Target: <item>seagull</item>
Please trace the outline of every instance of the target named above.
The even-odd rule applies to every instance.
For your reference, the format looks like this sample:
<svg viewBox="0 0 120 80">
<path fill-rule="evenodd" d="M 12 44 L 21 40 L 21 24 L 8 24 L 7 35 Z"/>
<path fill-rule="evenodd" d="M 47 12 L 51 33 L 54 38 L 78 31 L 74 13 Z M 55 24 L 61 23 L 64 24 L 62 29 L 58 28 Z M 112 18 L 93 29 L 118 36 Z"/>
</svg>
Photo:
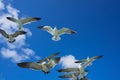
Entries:
<svg viewBox="0 0 120 80">
<path fill-rule="evenodd" d="M 75 62 L 76 63 L 80 63 L 84 62 L 85 63 L 81 66 L 85 67 L 89 66 L 91 63 L 97 59 L 102 58 L 104 56 L 102 55 L 98 56 L 95 56 L 91 58 L 87 57 L 87 59 L 80 60 Z"/>
<path fill-rule="evenodd" d="M 7 19 L 18 24 L 19 28 L 19 30 L 23 30 L 23 26 L 24 24 L 36 21 L 40 20 L 42 18 L 33 17 L 22 19 L 18 18 L 18 19 L 11 17 L 6 17 Z"/>
<path fill-rule="evenodd" d="M 20 35 L 26 34 L 28 32 L 22 31 L 17 31 L 13 34 L 9 34 L 4 31 L 5 30 L 0 29 L 0 33 L 6 38 L 7 38 L 9 43 L 11 43 L 15 42 L 16 39 L 15 38 Z"/>
<path fill-rule="evenodd" d="M 54 68 L 56 64 L 57 65 L 58 64 L 61 58 L 62 57 L 56 57 L 58 58 L 48 60 L 48 62 L 43 62 L 39 63 L 40 60 L 36 62 L 25 62 L 17 63 L 18 66 L 24 68 L 28 68 L 34 70 L 40 70 L 44 72 L 46 74 L 50 73 L 50 69 Z M 48 57 L 52 57 L 53 56 L 54 58 L 53 54 L 50 56 Z M 58 54 L 57 52 L 56 54 Z M 55 55 L 55 54 L 54 53 L 54 55 Z M 42 60 L 41 59 L 41 61 L 42 61 Z M 43 61 L 44 61 L 44 60 L 43 59 Z"/>
<path fill-rule="evenodd" d="M 50 26 L 39 26 L 38 28 L 42 29 L 40 30 L 45 30 L 50 33 L 53 37 L 52 36 L 52 40 L 57 41 L 58 41 L 62 38 L 59 37 L 63 34 L 75 34 L 77 32 L 68 28 L 66 28 L 64 27 L 59 30 L 55 27 L 53 28 Z"/>
<path fill-rule="evenodd" d="M 49 56 L 44 59 L 37 61 L 37 63 L 46 62 L 50 61 L 50 60 L 59 54 L 61 53 L 57 52 Z"/>
</svg>

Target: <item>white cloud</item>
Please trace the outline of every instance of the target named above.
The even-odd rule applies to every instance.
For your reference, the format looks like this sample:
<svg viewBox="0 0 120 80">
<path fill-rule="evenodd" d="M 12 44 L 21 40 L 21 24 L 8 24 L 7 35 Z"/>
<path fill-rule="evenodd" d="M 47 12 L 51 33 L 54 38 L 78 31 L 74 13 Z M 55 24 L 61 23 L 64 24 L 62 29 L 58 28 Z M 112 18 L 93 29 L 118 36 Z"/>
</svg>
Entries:
<svg viewBox="0 0 120 80">
<path fill-rule="evenodd" d="M 26 48 L 27 49 L 23 48 L 22 50 L 26 55 L 31 56 L 29 55 L 34 55 L 35 53 L 32 49 Z"/>
<path fill-rule="evenodd" d="M 81 65 L 77 63 L 73 63 L 76 61 L 77 61 L 74 56 L 70 55 L 69 55 L 62 57 L 60 61 L 60 65 L 61 64 L 63 68 L 67 68 L 76 67 L 81 67 Z"/>
<path fill-rule="evenodd" d="M 0 10 L 6 9 L 5 8 L 3 2 L 2 1 L 4 0 L 0 0 Z"/>
<path fill-rule="evenodd" d="M 39 56 L 36 56 L 33 50 L 28 48 L 26 48 L 28 44 L 27 45 L 26 40 L 27 36 L 31 36 L 32 34 L 32 32 L 28 29 L 27 28 L 23 29 L 27 32 L 27 35 L 21 35 L 17 37 L 16 36 L 16 41 L 14 43 L 10 43 L 5 39 L 7 38 L 4 38 L 0 33 L 0 44 L 4 44 L 3 47 L 2 47 L 0 52 L 4 58 L 8 58 L 12 60 L 14 62 L 18 62 L 22 60 L 29 59 L 31 58 L 31 54 L 32 55 L 34 56 L 32 57 L 39 58 Z M 9 16 L 10 17 L 18 18 L 19 16 L 19 12 L 21 12 L 17 9 L 11 6 L 11 4 L 9 3 L 4 4 L 3 0 L 0 0 L 0 28 L 6 31 L 6 32 L 10 34 L 16 32 L 14 31 L 18 30 L 18 25 L 15 23 L 5 18 Z M 22 53 L 17 53 L 20 52 Z"/>
<path fill-rule="evenodd" d="M 2 48 L 1 51 L 2 56 L 5 58 L 9 58 L 14 62 L 19 62 L 28 58 L 29 57 L 27 57 L 24 55 L 19 55 L 15 50 L 5 49 L 7 48 Z"/>
</svg>

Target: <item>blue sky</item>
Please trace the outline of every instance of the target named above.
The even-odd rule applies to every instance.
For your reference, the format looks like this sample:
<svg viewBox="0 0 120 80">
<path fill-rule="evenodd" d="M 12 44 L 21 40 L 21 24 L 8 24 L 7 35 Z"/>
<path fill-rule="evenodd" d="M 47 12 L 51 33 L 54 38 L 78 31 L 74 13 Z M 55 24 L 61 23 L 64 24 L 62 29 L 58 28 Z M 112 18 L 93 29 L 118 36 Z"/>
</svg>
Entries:
<svg viewBox="0 0 120 80">
<path fill-rule="evenodd" d="M 56 70 L 62 68 L 63 64 L 62 63 L 58 65 L 52 70 L 50 74 L 47 75 L 42 73 L 41 71 L 35 71 L 21 68 L 16 65 L 16 62 L 23 61 L 37 61 L 39 57 L 43 58 L 50 55 L 51 54 L 56 52 L 60 52 L 62 54 L 58 55 L 62 57 L 67 57 L 71 55 L 73 56 L 69 57 L 73 59 L 75 58 L 77 60 L 86 58 L 88 56 L 104 55 L 105 56 L 101 59 L 95 61 L 92 66 L 88 67 L 89 71 L 88 75 L 86 76 L 91 80 L 120 80 L 118 71 L 119 73 L 120 62 L 119 64 L 120 56 L 120 27 L 119 29 L 120 23 L 120 10 L 119 1 L 117 0 L 98 0 L 100 1 L 92 0 L 41 0 L 37 1 L 33 0 L 27 0 L 23 1 L 19 0 L 0 0 L 0 28 L 2 28 L 9 32 L 12 32 L 11 29 L 17 30 L 16 24 L 6 20 L 5 17 L 10 16 L 12 16 L 17 18 L 19 16 L 23 18 L 28 17 L 38 17 L 42 18 L 41 20 L 24 26 L 27 32 L 29 33 L 25 36 L 22 36 L 17 38 L 18 41 L 13 44 L 9 44 L 0 34 L 0 41 L 1 39 L 0 46 L 0 80 L 39 80 L 64 80 L 57 77 L 63 74 L 57 72 Z M 56 42 L 51 40 L 52 36 L 50 34 L 35 27 L 42 26 L 52 26 L 52 27 L 56 26 L 59 28 L 66 27 L 74 30 L 77 31 L 77 34 L 69 35 L 62 35 L 60 41 Z M 27 52 L 28 54 L 25 53 Z"/>
</svg>

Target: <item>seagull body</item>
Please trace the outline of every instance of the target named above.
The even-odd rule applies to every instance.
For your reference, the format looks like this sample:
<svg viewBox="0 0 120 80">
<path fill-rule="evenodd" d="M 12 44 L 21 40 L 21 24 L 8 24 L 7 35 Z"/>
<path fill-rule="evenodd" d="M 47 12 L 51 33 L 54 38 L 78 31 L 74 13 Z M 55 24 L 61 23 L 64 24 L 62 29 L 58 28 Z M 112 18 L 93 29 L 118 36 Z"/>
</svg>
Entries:
<svg viewBox="0 0 120 80">
<path fill-rule="evenodd" d="M 19 28 L 19 30 L 23 30 L 23 25 L 27 23 L 30 23 L 31 22 L 40 20 L 42 18 L 33 17 L 22 19 L 18 18 L 18 19 L 11 17 L 6 17 L 7 19 L 18 24 Z"/>
<path fill-rule="evenodd" d="M 20 35 L 26 34 L 28 32 L 22 31 L 17 31 L 13 34 L 9 34 L 4 31 L 5 30 L 0 29 L 0 33 L 6 38 L 7 38 L 9 43 L 11 43 L 15 42 L 15 37 L 19 36 Z"/>
<path fill-rule="evenodd" d="M 43 30 L 45 30 L 50 33 L 53 37 L 52 36 L 52 40 L 57 41 L 59 41 L 61 39 L 60 36 L 60 35 L 65 34 L 72 34 L 76 33 L 76 32 L 68 28 L 63 28 L 59 30 L 55 27 L 53 28 L 50 26 L 39 26 L 41 27 L 37 27 Z"/>
</svg>

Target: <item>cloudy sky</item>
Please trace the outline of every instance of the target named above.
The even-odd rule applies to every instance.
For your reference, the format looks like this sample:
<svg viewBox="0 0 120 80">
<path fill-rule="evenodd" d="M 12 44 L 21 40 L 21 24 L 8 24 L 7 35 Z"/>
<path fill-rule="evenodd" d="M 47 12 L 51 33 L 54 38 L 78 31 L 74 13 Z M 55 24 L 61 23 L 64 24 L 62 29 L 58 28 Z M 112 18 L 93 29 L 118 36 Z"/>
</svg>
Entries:
<svg viewBox="0 0 120 80">
<path fill-rule="evenodd" d="M 119 13 L 120 15 L 120 9 L 119 2 L 116 0 L 102 0 L 98 1 L 94 0 L 41 0 L 37 1 L 33 0 L 27 0 L 23 1 L 19 0 L 0 0 L 0 29 L 4 30 L 8 33 L 14 33 L 18 28 L 17 24 L 14 23 L 6 19 L 6 17 L 23 18 L 32 17 L 38 17 L 43 18 L 39 21 L 24 25 L 24 30 L 28 32 L 27 33 L 26 35 L 21 35 L 16 38 L 16 42 L 12 43 L 9 43 L 0 33 L 0 80 L 52 80 L 50 79 L 57 80 L 64 80 L 57 77 L 63 74 L 56 71 L 58 69 L 70 67 L 78 67 L 79 65 L 80 64 L 75 64 L 74 61 L 86 58 L 89 56 L 90 57 L 98 55 L 103 55 L 105 56 L 101 59 L 95 61 L 92 66 L 88 67 L 89 73 L 87 76 L 90 80 L 114 80 L 112 79 L 119 80 L 120 78 L 117 76 L 120 76 L 118 72 L 120 71 L 119 69 L 120 65 L 119 66 L 120 54 L 120 27 L 119 29 L 120 23 L 120 18 Z M 16 65 L 16 63 L 20 62 L 29 61 L 36 61 L 47 56 L 52 55 L 50 54 L 55 53 L 57 52 L 61 52 L 58 56 L 62 57 L 60 63 L 52 70 L 51 70 L 50 74 L 45 74 L 41 71 L 37 71 L 21 68 Z M 50 34 L 37 28 L 39 26 L 50 26 L 55 27 L 56 25 L 58 29 L 65 27 L 75 30 L 76 32 L 77 30 L 77 34 L 69 35 L 62 35 L 60 41 L 54 41 L 51 39 L 52 37 Z"/>
</svg>

